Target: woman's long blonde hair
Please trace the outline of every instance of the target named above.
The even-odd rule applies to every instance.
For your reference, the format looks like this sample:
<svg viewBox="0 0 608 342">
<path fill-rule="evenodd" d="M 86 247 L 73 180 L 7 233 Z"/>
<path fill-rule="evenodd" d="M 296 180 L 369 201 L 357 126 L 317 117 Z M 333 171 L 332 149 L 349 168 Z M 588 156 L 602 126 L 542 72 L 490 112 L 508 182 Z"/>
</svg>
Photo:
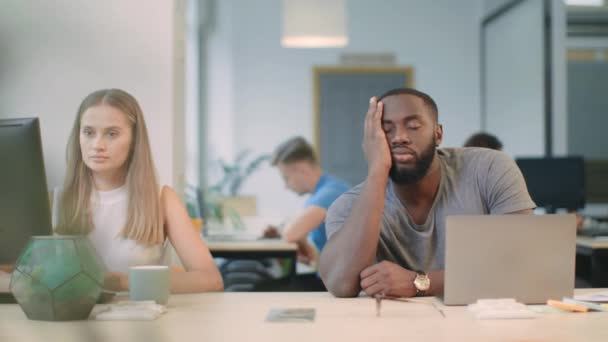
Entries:
<svg viewBox="0 0 608 342">
<path fill-rule="evenodd" d="M 126 184 L 128 195 L 127 221 L 120 234 L 123 238 L 131 239 L 143 244 L 158 244 L 164 241 L 163 221 L 160 203 L 159 190 L 149 143 L 146 126 L 141 109 L 135 98 L 123 90 L 115 89 L 105 89 L 93 92 L 84 99 L 79 108 L 69 139 L 67 147 L 67 170 L 64 182 L 63 192 L 60 198 L 58 221 L 54 231 L 60 234 L 87 234 L 93 230 L 92 217 L 91 198 L 94 188 L 91 170 L 83 163 L 80 141 L 81 120 L 84 113 L 88 108 L 100 105 L 107 105 L 117 109 L 124 113 L 131 124 L 132 130 L 132 140 L 126 168 Z"/>
</svg>

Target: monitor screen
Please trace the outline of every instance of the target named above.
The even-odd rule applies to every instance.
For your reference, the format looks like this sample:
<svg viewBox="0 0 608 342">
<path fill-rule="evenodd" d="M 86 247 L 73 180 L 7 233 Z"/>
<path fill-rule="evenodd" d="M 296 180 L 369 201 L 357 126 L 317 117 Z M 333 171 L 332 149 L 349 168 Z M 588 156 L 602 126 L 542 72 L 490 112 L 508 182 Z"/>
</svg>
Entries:
<svg viewBox="0 0 608 342">
<path fill-rule="evenodd" d="M 557 209 L 577 209 L 585 207 L 585 174 L 584 159 L 581 157 L 558 157 L 556 158 L 518 158 L 516 161 L 525 179 L 530 195 L 538 207 L 545 207 L 550 213 Z"/>
<path fill-rule="evenodd" d="M 608 203 L 608 160 L 591 160 L 587 159 L 585 162 L 586 182 L 586 203 Z"/>
<path fill-rule="evenodd" d="M 42 150 L 39 122 L 37 118 L 26 118 L 22 119 L 0 119 L 0 183 L 0 264 L 14 264 L 26 245 L 30 237 L 34 235 L 50 235 L 52 231 L 49 199 Z"/>
</svg>

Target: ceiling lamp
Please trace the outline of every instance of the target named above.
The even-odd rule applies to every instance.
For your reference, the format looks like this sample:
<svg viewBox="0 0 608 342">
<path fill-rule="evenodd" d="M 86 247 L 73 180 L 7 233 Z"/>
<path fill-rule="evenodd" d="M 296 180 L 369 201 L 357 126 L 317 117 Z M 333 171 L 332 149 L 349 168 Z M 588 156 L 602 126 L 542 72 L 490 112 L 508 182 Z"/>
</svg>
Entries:
<svg viewBox="0 0 608 342">
<path fill-rule="evenodd" d="M 346 0 L 283 0 L 283 14 L 282 19 L 283 31 L 281 43 L 283 47 L 292 48 L 316 48 L 343 47 L 347 45 L 345 3 Z"/>
<path fill-rule="evenodd" d="M 565 3 L 569 6 L 603 6 L 604 4 L 604 0 L 565 0 Z"/>
</svg>

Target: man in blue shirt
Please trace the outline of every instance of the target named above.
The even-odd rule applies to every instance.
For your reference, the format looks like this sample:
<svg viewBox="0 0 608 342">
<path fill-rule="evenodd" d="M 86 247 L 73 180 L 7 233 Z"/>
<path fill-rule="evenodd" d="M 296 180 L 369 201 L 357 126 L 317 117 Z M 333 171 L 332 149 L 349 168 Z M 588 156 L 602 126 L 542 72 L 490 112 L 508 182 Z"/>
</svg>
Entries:
<svg viewBox="0 0 608 342">
<path fill-rule="evenodd" d="M 277 167 L 285 182 L 287 188 L 300 195 L 311 194 L 305 203 L 305 208 L 287 224 L 282 233 L 284 239 L 298 244 L 298 261 L 309 264 L 316 259 L 317 251 L 321 252 L 327 241 L 325 226 L 325 219 L 328 208 L 340 195 L 349 189 L 349 185 L 343 181 L 326 173 L 321 168 L 312 148 L 303 137 L 294 137 L 280 144 L 274 151 L 271 163 Z M 275 236 L 279 234 L 276 228 L 272 227 L 265 231 L 265 236 Z M 311 248 L 308 239 L 312 242 L 315 248 Z"/>
</svg>

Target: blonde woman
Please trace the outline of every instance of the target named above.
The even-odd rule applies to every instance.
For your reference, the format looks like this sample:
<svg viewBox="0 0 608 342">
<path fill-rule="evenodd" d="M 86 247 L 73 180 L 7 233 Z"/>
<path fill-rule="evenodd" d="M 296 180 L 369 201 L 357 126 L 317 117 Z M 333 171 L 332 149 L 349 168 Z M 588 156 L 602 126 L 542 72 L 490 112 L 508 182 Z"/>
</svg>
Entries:
<svg viewBox="0 0 608 342">
<path fill-rule="evenodd" d="M 181 293 L 224 290 L 222 279 L 208 249 L 193 228 L 192 223 L 176 192 L 168 186 L 159 187 L 155 173 L 146 126 L 141 109 L 134 97 L 124 91 L 116 89 L 94 91 L 81 102 L 69 139 L 67 150 L 67 170 L 63 188 L 54 194 L 53 223 L 57 234 L 87 234 L 107 268 L 106 286 L 116 291 L 125 291 L 129 289 L 128 270 L 129 266 L 163 264 L 166 260 L 167 243 L 171 242 L 184 266 L 185 271 L 171 271 L 171 293 Z"/>
</svg>

